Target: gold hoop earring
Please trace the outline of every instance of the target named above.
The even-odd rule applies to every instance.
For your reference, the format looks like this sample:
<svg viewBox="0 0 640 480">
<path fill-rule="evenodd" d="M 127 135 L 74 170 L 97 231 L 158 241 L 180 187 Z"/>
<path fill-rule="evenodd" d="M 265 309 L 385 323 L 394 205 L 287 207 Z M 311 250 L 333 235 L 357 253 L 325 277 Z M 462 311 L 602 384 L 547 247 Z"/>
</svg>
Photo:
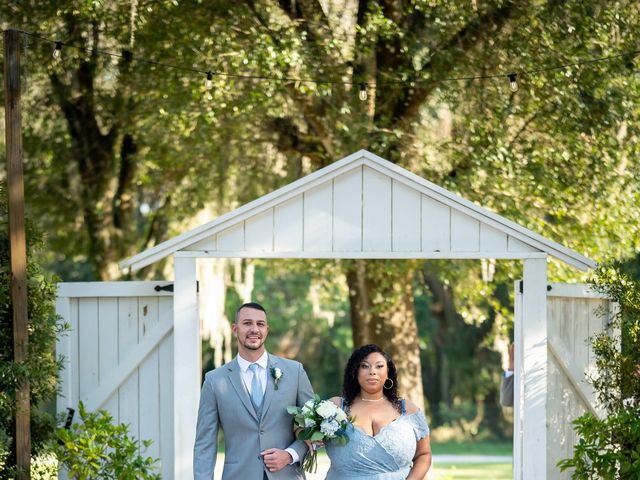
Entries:
<svg viewBox="0 0 640 480">
<path fill-rule="evenodd" d="M 384 389 L 389 390 L 394 387 L 394 383 L 393 379 L 387 378 L 384 383 L 383 386 Z M 390 381 L 391 383 L 391 385 L 389 386 L 387 386 L 387 381 Z"/>
</svg>

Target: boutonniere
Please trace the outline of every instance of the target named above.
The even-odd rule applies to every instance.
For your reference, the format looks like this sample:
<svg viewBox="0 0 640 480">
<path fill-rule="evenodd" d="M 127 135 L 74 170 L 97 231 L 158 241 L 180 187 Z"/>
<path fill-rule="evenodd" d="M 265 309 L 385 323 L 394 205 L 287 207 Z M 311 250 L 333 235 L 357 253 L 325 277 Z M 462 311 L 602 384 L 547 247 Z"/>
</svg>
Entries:
<svg viewBox="0 0 640 480">
<path fill-rule="evenodd" d="M 270 370 L 271 376 L 274 382 L 275 391 L 276 390 L 278 389 L 278 383 L 283 374 L 282 370 L 280 368 L 272 366 Z"/>
</svg>

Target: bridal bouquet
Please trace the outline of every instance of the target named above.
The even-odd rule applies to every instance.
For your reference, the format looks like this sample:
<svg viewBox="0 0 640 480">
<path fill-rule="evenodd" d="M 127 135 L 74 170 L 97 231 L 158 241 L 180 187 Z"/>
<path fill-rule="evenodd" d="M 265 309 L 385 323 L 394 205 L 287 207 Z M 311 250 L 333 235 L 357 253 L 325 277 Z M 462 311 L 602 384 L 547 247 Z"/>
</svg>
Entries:
<svg viewBox="0 0 640 480">
<path fill-rule="evenodd" d="M 301 429 L 298 438 L 302 440 L 317 441 L 335 441 L 341 445 L 345 445 L 350 440 L 346 434 L 346 428 L 354 420 L 332 402 L 328 400 L 322 400 L 316 394 L 315 398 L 309 400 L 301 407 L 293 406 L 287 407 L 287 411 L 294 416 L 294 422 L 296 426 Z M 315 472 L 317 468 L 317 451 L 314 449 L 305 459 L 303 465 L 304 470 L 308 472 Z"/>
</svg>

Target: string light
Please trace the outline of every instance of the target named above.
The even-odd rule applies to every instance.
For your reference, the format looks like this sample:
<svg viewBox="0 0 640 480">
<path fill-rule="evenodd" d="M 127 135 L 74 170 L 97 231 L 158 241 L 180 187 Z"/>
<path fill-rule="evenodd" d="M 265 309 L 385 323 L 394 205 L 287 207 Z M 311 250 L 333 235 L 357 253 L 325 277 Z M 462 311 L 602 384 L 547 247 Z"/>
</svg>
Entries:
<svg viewBox="0 0 640 480">
<path fill-rule="evenodd" d="M 359 99 L 362 101 L 366 101 L 368 97 L 367 90 L 367 85 L 364 83 L 360 83 L 359 88 Z"/>
<path fill-rule="evenodd" d="M 516 92 L 518 91 L 517 75 L 516 73 L 512 73 L 508 75 L 509 83 L 511 91 L 515 93 Z"/>
<path fill-rule="evenodd" d="M 55 47 L 53 53 L 53 58 L 55 62 L 57 62 L 61 60 L 61 55 L 62 47 L 63 43 L 60 41 L 55 41 Z"/>
<path fill-rule="evenodd" d="M 170 64 L 140 57 L 135 57 L 136 61 L 150 65 L 171 69 L 208 75 L 204 86 L 208 89 L 213 87 L 212 79 L 213 75 L 244 80 L 259 80 L 279 82 L 287 82 L 308 83 L 332 85 L 359 85 L 359 100 L 366 101 L 368 97 L 367 88 L 376 89 L 375 85 L 370 86 L 363 82 L 359 83 L 351 81 L 340 81 L 327 79 L 297 78 L 282 76 L 274 76 L 243 74 L 207 71 L 182 65 Z M 532 75 L 560 70 L 578 66 L 594 64 L 622 58 L 625 62 L 625 66 L 633 72 L 635 66 L 633 61 L 640 53 L 640 49 L 591 59 L 584 59 L 571 63 L 539 68 L 519 72 L 520 75 Z M 496 74 L 452 77 L 437 79 L 425 79 L 415 78 L 409 81 L 397 79 L 385 79 L 387 83 L 399 84 L 431 82 L 438 83 L 477 80 L 496 79 L 508 77 L 510 89 L 515 93 L 518 89 L 517 74 L 494 73 Z M 61 51 L 63 45 L 82 50 L 82 47 L 74 47 L 59 41 L 55 41 L 35 33 L 21 30 L 16 30 L 23 34 L 47 42 L 55 44 L 53 55 L 54 61 L 59 61 L 61 57 Z M 94 48 L 93 53 L 107 56 L 123 58 L 127 61 L 133 60 L 133 54 L 129 51 L 124 51 L 120 54 Z"/>
</svg>

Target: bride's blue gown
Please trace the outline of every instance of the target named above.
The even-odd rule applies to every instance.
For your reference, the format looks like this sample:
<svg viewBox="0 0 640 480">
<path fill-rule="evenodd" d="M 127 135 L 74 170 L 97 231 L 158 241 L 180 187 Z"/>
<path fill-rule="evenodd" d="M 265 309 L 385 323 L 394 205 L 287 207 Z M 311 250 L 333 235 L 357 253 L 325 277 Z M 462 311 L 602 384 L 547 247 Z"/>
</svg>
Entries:
<svg viewBox="0 0 640 480">
<path fill-rule="evenodd" d="M 402 414 L 395 420 L 384 427 L 374 436 L 368 435 L 358 427 L 350 426 L 348 430 L 349 442 L 344 446 L 330 442 L 326 443 L 326 451 L 332 463 L 325 480 L 405 480 L 411 469 L 417 441 L 430 434 L 424 414 L 420 411 L 410 414 L 405 414 L 404 401 L 402 401 Z"/>
</svg>

